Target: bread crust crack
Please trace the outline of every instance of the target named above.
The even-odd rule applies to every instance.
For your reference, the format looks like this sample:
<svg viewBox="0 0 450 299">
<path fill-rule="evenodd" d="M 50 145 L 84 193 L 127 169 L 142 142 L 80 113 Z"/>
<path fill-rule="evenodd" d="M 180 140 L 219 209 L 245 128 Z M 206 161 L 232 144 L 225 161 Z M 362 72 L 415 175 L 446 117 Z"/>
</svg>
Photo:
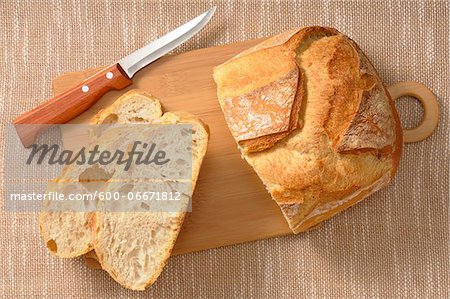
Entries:
<svg viewBox="0 0 450 299">
<path fill-rule="evenodd" d="M 302 29 L 289 31 L 269 39 L 215 68 L 214 76 L 218 89 L 218 97 L 226 120 L 246 160 L 254 169 L 280 208 L 294 233 L 305 230 L 329 218 L 387 184 L 396 171 L 402 148 L 402 134 L 399 120 L 393 102 L 372 65 L 356 44 L 350 39 L 332 28 L 310 27 Z M 249 110 L 273 109 L 274 105 L 267 105 L 268 100 L 276 102 L 274 95 L 279 92 L 277 83 L 292 71 L 292 64 L 298 69 L 299 78 L 297 88 L 295 114 L 297 126 L 286 126 L 286 120 L 281 127 L 277 122 L 262 130 L 258 119 L 251 121 L 246 116 Z M 255 94 L 259 95 L 241 111 L 238 104 L 229 105 L 230 99 L 246 99 Z M 290 112 L 272 110 L 285 120 L 295 118 Z M 245 130 L 235 129 L 236 123 Z M 270 58 L 269 68 L 265 62 Z"/>
</svg>

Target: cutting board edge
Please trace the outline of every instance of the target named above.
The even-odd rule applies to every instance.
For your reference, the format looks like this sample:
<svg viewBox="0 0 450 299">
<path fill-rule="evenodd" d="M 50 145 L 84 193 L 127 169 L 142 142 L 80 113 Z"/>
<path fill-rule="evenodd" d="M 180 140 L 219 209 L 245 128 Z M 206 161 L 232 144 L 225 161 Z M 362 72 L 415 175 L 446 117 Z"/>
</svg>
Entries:
<svg viewBox="0 0 450 299">
<path fill-rule="evenodd" d="M 174 56 L 187 55 L 187 54 L 191 55 L 200 52 L 234 46 L 238 46 L 239 47 L 247 44 L 250 46 L 255 45 L 270 37 L 262 37 L 264 38 L 249 39 L 251 40 L 233 42 L 233 43 L 218 45 L 210 47 L 204 48 L 200 48 L 185 52 L 177 53 L 164 56 L 159 59 L 169 59 Z M 76 71 L 71 71 L 62 73 L 56 76 L 52 81 L 52 90 L 55 91 L 55 84 L 67 77 L 75 76 L 79 76 L 81 74 L 89 74 L 88 77 L 103 69 L 107 66 L 104 65 L 103 66 L 93 67 Z M 58 94 L 53 94 L 56 95 Z"/>
</svg>

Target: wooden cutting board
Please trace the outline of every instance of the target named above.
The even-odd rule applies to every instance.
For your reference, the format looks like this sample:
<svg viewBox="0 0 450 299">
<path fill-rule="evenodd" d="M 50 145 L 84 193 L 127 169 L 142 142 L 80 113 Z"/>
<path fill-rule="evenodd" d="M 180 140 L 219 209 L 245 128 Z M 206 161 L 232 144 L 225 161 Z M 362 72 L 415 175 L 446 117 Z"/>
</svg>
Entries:
<svg viewBox="0 0 450 299">
<path fill-rule="evenodd" d="M 193 198 L 192 212 L 188 213 L 172 254 L 180 254 L 272 237 L 291 233 L 277 205 L 272 199 L 257 176 L 246 162 L 240 158 L 240 154 L 225 121 L 216 96 L 216 88 L 212 76 L 213 67 L 222 63 L 242 51 L 260 42 L 262 40 L 253 40 L 229 45 L 197 50 L 177 55 L 164 57 L 142 70 L 134 77 L 132 86 L 124 90 L 109 92 L 89 110 L 75 119 L 70 123 L 86 123 L 99 110 L 109 105 L 127 90 L 137 88 L 147 91 L 161 100 L 164 111 L 188 111 L 201 118 L 210 128 L 210 141 L 207 154 L 203 164 Z M 87 71 L 63 74 L 54 80 L 54 93 L 58 94 L 77 84 L 97 71 L 98 69 L 85 70 Z"/>
<path fill-rule="evenodd" d="M 192 212 L 188 214 L 176 243 L 173 254 L 180 254 L 283 235 L 292 234 L 279 209 L 249 165 L 242 159 L 235 143 L 228 129 L 216 96 L 216 87 L 212 77 L 213 68 L 246 49 L 260 42 L 262 39 L 197 50 L 177 55 L 164 57 L 142 70 L 133 79 L 133 85 L 125 90 L 109 92 L 89 110 L 72 121 L 72 123 L 86 123 L 99 110 L 109 105 L 127 90 L 136 88 L 148 91 L 162 101 L 164 111 L 189 111 L 200 118 L 210 126 L 210 142 L 193 198 Z M 61 93 L 95 73 L 98 69 L 85 70 L 87 71 L 63 74 L 54 81 L 54 94 Z M 406 90 L 415 89 L 415 83 L 406 83 L 414 86 L 407 85 Z M 406 94 L 402 89 L 396 97 Z M 396 93 L 396 86 L 389 92 Z M 398 88 L 406 88 L 403 84 Z"/>
</svg>

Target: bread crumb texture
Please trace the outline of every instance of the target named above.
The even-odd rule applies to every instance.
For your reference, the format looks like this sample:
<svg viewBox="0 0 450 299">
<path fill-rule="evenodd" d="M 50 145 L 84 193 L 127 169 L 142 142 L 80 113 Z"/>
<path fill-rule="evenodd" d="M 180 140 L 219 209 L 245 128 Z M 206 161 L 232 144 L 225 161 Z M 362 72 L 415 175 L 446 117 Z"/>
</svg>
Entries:
<svg viewBox="0 0 450 299">
<path fill-rule="evenodd" d="M 184 112 L 170 112 L 163 114 L 160 102 L 149 94 L 139 90 L 131 90 L 120 97 L 114 104 L 98 113 L 91 122 L 95 124 L 133 123 L 156 124 L 191 124 L 192 144 L 186 150 L 192 150 L 192 178 L 183 180 L 188 181 L 189 190 L 184 190 L 181 202 L 182 207 L 176 212 L 146 211 L 149 207 L 139 202 L 135 209 L 140 212 L 88 212 L 58 212 L 52 211 L 49 205 L 46 211 L 40 213 L 39 225 L 42 237 L 49 251 L 56 256 L 65 258 L 78 256 L 88 253 L 90 258 L 98 261 L 111 277 L 125 287 L 135 290 L 143 290 L 157 279 L 168 259 L 184 219 L 186 207 L 194 189 L 203 159 L 206 153 L 209 136 L 208 126 L 192 115 Z M 146 181 L 124 182 L 120 187 L 117 183 L 117 178 L 123 179 L 127 175 L 122 171 L 115 169 L 114 165 L 69 165 L 56 181 L 78 182 L 75 186 L 81 190 L 69 190 L 73 192 L 85 192 L 91 189 L 108 191 L 113 188 L 124 190 L 131 190 L 138 185 L 141 192 L 147 187 L 151 191 L 155 191 L 154 185 Z M 100 134 L 98 143 L 105 149 L 115 149 L 120 142 L 126 142 L 126 136 L 118 136 L 112 129 Z M 159 186 L 164 185 L 165 190 L 179 191 L 175 186 L 186 182 L 173 180 L 159 182 Z M 60 184 L 66 188 L 71 188 L 71 184 Z M 97 256 L 90 251 L 94 249 Z M 82 211 L 84 207 L 77 207 Z M 80 201 L 81 206 L 85 203 Z"/>
</svg>

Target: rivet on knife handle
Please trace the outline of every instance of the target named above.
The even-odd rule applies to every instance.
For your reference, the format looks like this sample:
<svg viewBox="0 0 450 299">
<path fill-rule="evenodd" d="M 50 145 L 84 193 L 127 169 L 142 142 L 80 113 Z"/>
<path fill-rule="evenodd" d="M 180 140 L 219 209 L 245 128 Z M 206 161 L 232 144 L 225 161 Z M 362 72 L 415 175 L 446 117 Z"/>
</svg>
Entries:
<svg viewBox="0 0 450 299">
<path fill-rule="evenodd" d="M 31 146 L 40 132 L 45 129 L 54 124 L 63 124 L 84 112 L 89 108 L 103 95 L 110 90 L 119 90 L 129 86 L 132 82 L 130 78 L 123 72 L 118 64 L 110 66 L 90 77 L 75 87 L 53 98 L 48 101 L 16 118 L 13 123 L 15 126 L 22 143 L 26 147 Z M 22 124 L 30 124 L 26 127 Z"/>
</svg>

